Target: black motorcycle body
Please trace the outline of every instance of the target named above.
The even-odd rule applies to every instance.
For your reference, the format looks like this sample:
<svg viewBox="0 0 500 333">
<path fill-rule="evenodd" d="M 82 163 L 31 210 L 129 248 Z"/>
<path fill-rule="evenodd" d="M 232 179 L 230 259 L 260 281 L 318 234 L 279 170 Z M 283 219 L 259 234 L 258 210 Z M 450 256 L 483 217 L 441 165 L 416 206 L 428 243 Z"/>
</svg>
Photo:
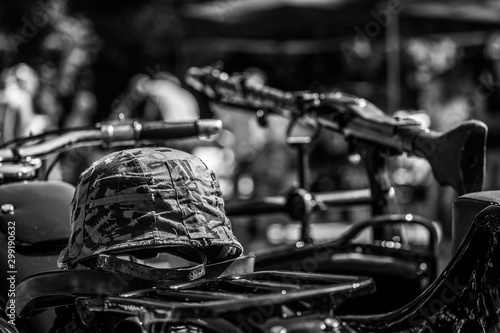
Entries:
<svg viewBox="0 0 500 333">
<path fill-rule="evenodd" d="M 475 216 L 472 220 L 463 220 L 459 217 L 455 217 L 455 223 L 462 223 L 470 226 L 469 230 L 460 243 L 455 255 L 445 269 L 426 291 L 411 302 L 395 311 L 373 315 L 347 316 L 342 317 L 352 328 L 359 332 L 494 332 L 498 332 L 500 325 L 500 318 L 498 314 L 500 307 L 500 268 L 499 264 L 500 252 L 499 240 L 500 232 L 500 191 L 472 193 L 461 197 L 456 201 L 454 211 L 458 212 L 467 207 L 475 206 L 476 210 L 469 211 Z"/>
<path fill-rule="evenodd" d="M 63 299 L 62 295 L 67 295 L 66 304 L 74 304 L 83 321 L 87 320 L 90 328 L 95 318 L 106 318 L 113 323 L 111 332 L 134 328 L 137 332 L 174 332 L 174 328 L 202 332 L 325 332 L 447 332 L 451 333 L 476 332 L 497 332 L 500 324 L 498 313 L 500 306 L 500 272 L 498 264 L 500 253 L 499 241 L 500 231 L 500 191 L 481 194 L 485 208 L 478 211 L 472 221 L 468 221 L 470 228 L 452 260 L 445 269 L 422 294 L 406 304 L 392 311 L 372 314 L 350 314 L 340 310 L 345 303 L 365 296 L 374 291 L 373 279 L 352 276 L 278 271 L 241 272 L 218 277 L 204 278 L 191 282 L 159 287 L 107 272 L 72 271 L 44 273 L 30 277 L 19 286 L 25 298 L 19 298 L 19 316 L 25 317 L 54 305 L 51 301 Z M 468 205 L 473 201 L 478 202 L 478 194 L 461 196 L 456 206 Z M 120 281 L 123 288 L 112 291 L 102 286 L 117 286 Z M 377 299 L 382 304 L 387 300 L 382 296 Z M 54 285 L 47 284 L 47 280 L 56 281 Z"/>
<path fill-rule="evenodd" d="M 0 257 L 7 259 L 1 263 L 2 269 L 0 275 L 0 288 L 8 293 L 2 293 L 0 300 L 3 308 L 7 307 L 7 317 L 12 318 L 12 310 L 8 308 L 8 299 L 15 294 L 15 289 L 11 286 L 32 275 L 57 269 L 57 259 L 61 250 L 66 246 L 70 232 L 69 219 L 70 215 L 69 206 L 74 190 L 72 185 L 56 181 L 38 181 L 7 184 L 0 186 L 0 220 L 2 239 L 0 243 Z M 54 318 L 54 313 L 44 313 L 23 323 L 24 329 L 28 331 L 48 331 Z"/>
</svg>

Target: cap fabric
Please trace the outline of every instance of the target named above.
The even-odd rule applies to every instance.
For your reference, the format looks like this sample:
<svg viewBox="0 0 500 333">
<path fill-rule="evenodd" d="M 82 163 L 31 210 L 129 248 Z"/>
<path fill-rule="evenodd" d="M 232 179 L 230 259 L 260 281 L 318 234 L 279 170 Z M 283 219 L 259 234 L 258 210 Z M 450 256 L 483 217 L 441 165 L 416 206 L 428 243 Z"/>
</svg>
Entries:
<svg viewBox="0 0 500 333">
<path fill-rule="evenodd" d="M 203 251 L 210 262 L 218 262 L 240 256 L 244 250 L 233 234 L 230 221 L 225 214 L 224 203 L 217 179 L 212 171 L 197 157 L 184 152 L 167 148 L 153 148 L 149 147 L 124 150 L 110 154 L 97 161 L 81 174 L 71 205 L 71 233 L 67 247 L 60 254 L 58 264 L 60 268 L 71 268 L 82 262 L 103 253 L 110 254 L 144 250 L 180 251 L 194 247 Z"/>
</svg>

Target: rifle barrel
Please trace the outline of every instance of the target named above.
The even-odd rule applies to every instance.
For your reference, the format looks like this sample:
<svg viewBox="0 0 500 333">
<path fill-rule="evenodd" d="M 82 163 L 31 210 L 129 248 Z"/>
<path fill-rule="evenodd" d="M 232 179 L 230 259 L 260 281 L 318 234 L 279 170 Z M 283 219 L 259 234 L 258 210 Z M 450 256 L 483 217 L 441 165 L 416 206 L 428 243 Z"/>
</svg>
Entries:
<svg viewBox="0 0 500 333">
<path fill-rule="evenodd" d="M 319 123 L 322 127 L 340 133 L 347 139 L 374 145 L 392 152 L 400 153 L 405 152 L 425 158 L 431 165 L 436 180 L 442 185 L 450 185 L 460 194 L 482 190 L 485 170 L 485 155 L 487 128 L 484 123 L 474 120 L 467 121 L 446 132 L 436 132 L 421 127 L 420 123 L 410 118 L 397 118 L 389 116 L 365 99 L 339 92 L 326 94 L 319 94 L 308 92 L 287 92 L 271 87 L 254 84 L 245 80 L 245 76 L 240 74 L 230 75 L 215 69 L 209 67 L 205 68 L 191 68 L 186 75 L 186 82 L 196 89 L 204 92 L 209 96 L 227 103 L 251 109 L 264 109 L 291 119 L 300 116 L 304 123 Z"/>
</svg>

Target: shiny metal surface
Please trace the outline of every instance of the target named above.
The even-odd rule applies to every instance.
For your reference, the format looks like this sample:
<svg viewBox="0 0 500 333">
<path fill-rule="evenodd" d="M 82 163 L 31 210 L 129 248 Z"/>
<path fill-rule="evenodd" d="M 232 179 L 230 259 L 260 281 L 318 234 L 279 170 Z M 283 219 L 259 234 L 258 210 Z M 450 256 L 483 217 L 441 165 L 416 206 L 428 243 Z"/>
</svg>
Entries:
<svg viewBox="0 0 500 333">
<path fill-rule="evenodd" d="M 101 143 L 101 131 L 96 128 L 90 128 L 84 130 L 76 131 L 68 133 L 64 133 L 47 141 L 38 143 L 34 145 L 25 146 L 17 149 L 5 148 L 0 149 L 0 157 L 2 161 L 17 162 L 18 159 L 22 161 L 25 157 L 33 158 L 50 156 L 64 151 L 70 149 L 74 149 L 81 146 L 94 146 Z"/>
<path fill-rule="evenodd" d="M 140 140 L 155 140 L 161 142 L 167 140 L 201 136 L 199 137 L 207 138 L 218 133 L 222 130 L 222 121 L 215 119 L 209 119 L 189 122 L 171 122 L 157 121 L 140 123 L 136 121 L 119 123 L 115 122 L 104 122 L 93 127 L 74 129 L 65 133 L 60 133 L 56 136 L 45 133 L 33 138 L 20 139 L 19 142 L 25 141 L 31 143 L 25 145 L 24 143 L 14 146 L 0 149 L 0 161 L 5 162 L 28 162 L 33 158 L 46 158 L 68 150 L 77 148 L 83 146 L 95 146 L 102 145 L 110 147 L 135 144 Z M 43 137 L 44 141 L 40 142 Z"/>
<path fill-rule="evenodd" d="M 376 293 L 346 300 L 339 309 L 339 313 L 362 314 L 371 314 L 392 311 L 410 302 L 421 294 L 425 289 L 437 276 L 437 231 L 431 222 L 421 217 L 413 216 L 410 223 L 407 219 L 407 215 L 393 214 L 377 217 L 357 224 L 352 227 L 338 239 L 333 241 L 319 244 L 310 244 L 299 247 L 293 245 L 274 248 L 256 253 L 255 270 L 279 269 L 322 273 L 370 276 L 375 280 L 377 288 Z M 418 225 L 428 232 L 429 241 L 424 248 L 411 248 L 408 243 L 390 241 L 368 242 L 360 242 L 354 241 L 357 235 L 369 228 L 373 230 L 387 226 L 393 226 Z"/>
<path fill-rule="evenodd" d="M 196 121 L 197 126 L 199 134 L 198 133 L 199 138 L 205 139 L 210 137 L 221 132 L 223 127 L 223 124 L 221 120 L 215 119 L 201 119 Z"/>
</svg>

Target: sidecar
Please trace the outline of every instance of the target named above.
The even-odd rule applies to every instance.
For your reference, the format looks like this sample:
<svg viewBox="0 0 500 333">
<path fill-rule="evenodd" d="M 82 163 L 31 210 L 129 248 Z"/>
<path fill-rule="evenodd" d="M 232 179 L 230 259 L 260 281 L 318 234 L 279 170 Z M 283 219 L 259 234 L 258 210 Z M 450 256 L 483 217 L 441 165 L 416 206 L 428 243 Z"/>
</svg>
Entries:
<svg viewBox="0 0 500 333">
<path fill-rule="evenodd" d="M 348 315 L 341 317 L 350 327 L 360 332 L 497 332 L 500 326 L 500 319 L 498 312 L 500 307 L 499 290 L 499 271 L 498 260 L 500 253 L 498 240 L 500 228 L 500 191 L 473 193 L 459 197 L 454 203 L 454 244 L 455 252 L 451 261 L 435 281 L 416 299 L 395 311 L 370 315 Z"/>
</svg>

